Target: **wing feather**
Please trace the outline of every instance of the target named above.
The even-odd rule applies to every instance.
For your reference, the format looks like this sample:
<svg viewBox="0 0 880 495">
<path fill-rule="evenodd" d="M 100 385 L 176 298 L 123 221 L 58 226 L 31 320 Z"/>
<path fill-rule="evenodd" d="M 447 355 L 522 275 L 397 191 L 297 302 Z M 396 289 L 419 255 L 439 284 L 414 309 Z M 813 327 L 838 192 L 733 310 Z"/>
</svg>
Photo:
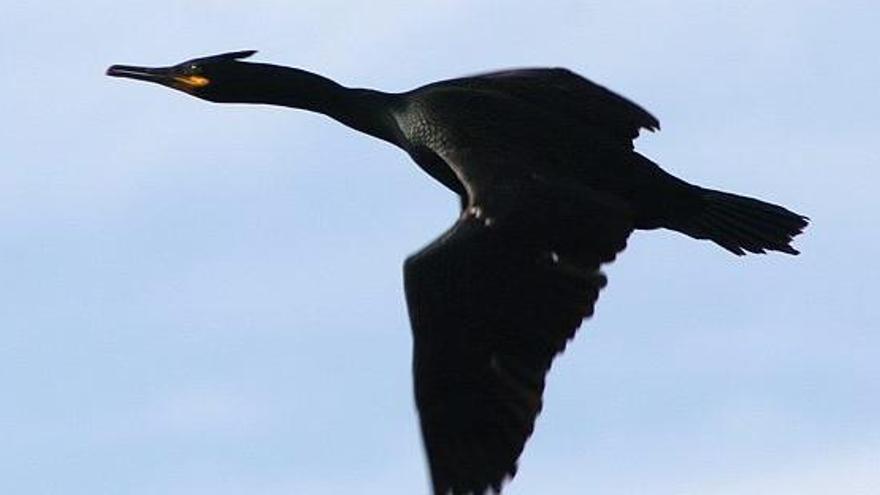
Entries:
<svg viewBox="0 0 880 495">
<path fill-rule="evenodd" d="M 596 134 L 606 134 L 620 144 L 632 149 L 631 141 L 637 137 L 640 129 L 655 131 L 661 129 L 658 119 L 636 103 L 565 68 L 527 68 L 492 72 L 445 82 L 439 84 L 498 91 L 530 103 L 555 115 L 567 115 Z"/>
<path fill-rule="evenodd" d="M 465 216 L 435 242 L 405 261 L 405 287 L 414 337 L 414 369 L 416 398 L 435 494 L 482 494 L 489 489 L 499 493 L 502 482 L 515 474 L 517 461 L 540 413 L 546 374 L 555 355 L 563 350 L 585 316 L 590 315 L 605 280 L 598 267 L 623 248 L 631 226 L 617 210 L 604 205 L 592 210 L 548 205 L 540 199 L 522 209 L 528 216 L 513 216 L 488 227 L 483 220 Z M 580 216 L 573 230 L 565 228 L 556 221 L 572 222 L 573 210 Z"/>
</svg>

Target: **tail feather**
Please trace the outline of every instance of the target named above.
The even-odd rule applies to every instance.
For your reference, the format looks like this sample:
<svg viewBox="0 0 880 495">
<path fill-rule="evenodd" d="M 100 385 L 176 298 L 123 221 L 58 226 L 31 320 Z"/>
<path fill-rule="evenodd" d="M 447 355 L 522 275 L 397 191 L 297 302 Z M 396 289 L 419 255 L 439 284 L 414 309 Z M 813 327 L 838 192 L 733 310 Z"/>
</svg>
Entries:
<svg viewBox="0 0 880 495">
<path fill-rule="evenodd" d="M 702 190 L 702 198 L 703 207 L 684 222 L 671 227 L 695 238 L 711 240 L 725 249 L 739 255 L 749 253 L 764 253 L 768 251 L 777 251 L 795 255 L 800 253 L 790 245 L 794 237 L 803 232 L 808 223 L 808 218 L 780 206 L 744 196 L 710 190 Z"/>
</svg>

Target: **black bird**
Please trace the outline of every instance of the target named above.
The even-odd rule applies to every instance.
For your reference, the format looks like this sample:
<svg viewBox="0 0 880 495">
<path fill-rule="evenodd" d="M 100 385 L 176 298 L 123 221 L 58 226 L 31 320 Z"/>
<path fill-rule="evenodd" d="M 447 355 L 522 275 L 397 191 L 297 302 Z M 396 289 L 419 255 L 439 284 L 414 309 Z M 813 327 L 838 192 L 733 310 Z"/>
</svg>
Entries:
<svg viewBox="0 0 880 495">
<path fill-rule="evenodd" d="M 404 266 L 405 288 L 414 339 L 413 363 L 416 401 L 435 495 L 499 493 L 503 482 L 515 475 L 518 458 L 541 410 L 545 376 L 555 355 L 562 351 L 583 320 L 592 314 L 599 291 L 607 281 L 599 266 L 616 258 L 633 229 L 666 228 L 715 243 L 736 255 L 774 251 L 799 254 L 789 243 L 806 227 L 808 219 L 773 203 L 692 185 L 671 175 L 632 148 L 640 129 L 659 130 L 658 120 L 636 104 L 562 67 L 503 71 L 433 83 L 401 94 L 345 87 L 321 76 L 294 68 L 241 61 L 256 52 L 242 51 L 190 60 L 171 67 L 153 68 L 113 65 L 106 74 L 155 82 L 212 102 L 272 104 L 323 113 L 352 128 L 391 143 L 404 150 L 427 173 L 461 197 L 462 209 L 457 222 L 434 242 L 407 259 Z"/>
</svg>

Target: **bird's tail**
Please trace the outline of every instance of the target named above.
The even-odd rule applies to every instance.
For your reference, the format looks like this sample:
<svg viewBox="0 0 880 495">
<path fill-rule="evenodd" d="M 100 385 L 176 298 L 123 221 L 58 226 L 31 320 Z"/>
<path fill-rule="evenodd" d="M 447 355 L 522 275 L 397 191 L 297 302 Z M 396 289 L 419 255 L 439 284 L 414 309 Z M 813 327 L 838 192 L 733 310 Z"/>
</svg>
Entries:
<svg viewBox="0 0 880 495">
<path fill-rule="evenodd" d="M 743 255 L 747 252 L 756 253 L 764 253 L 768 251 L 778 251 L 795 255 L 799 253 L 790 243 L 794 237 L 801 233 L 808 223 L 808 218 L 793 212 L 783 207 L 748 197 L 707 189 L 700 189 L 702 207 L 684 221 L 669 226 L 694 238 L 711 240 L 734 254 Z"/>
</svg>

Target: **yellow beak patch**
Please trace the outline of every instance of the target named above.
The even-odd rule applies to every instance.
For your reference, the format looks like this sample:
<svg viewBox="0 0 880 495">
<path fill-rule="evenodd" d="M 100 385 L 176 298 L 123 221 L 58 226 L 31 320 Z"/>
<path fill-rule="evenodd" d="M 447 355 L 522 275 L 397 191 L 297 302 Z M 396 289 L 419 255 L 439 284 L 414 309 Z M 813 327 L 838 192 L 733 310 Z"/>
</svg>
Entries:
<svg viewBox="0 0 880 495">
<path fill-rule="evenodd" d="M 203 87 L 210 84 L 210 80 L 206 77 L 195 75 L 189 75 L 191 76 L 179 77 L 174 77 L 175 81 L 183 84 L 188 87 L 194 88 L 198 88 Z"/>
</svg>

